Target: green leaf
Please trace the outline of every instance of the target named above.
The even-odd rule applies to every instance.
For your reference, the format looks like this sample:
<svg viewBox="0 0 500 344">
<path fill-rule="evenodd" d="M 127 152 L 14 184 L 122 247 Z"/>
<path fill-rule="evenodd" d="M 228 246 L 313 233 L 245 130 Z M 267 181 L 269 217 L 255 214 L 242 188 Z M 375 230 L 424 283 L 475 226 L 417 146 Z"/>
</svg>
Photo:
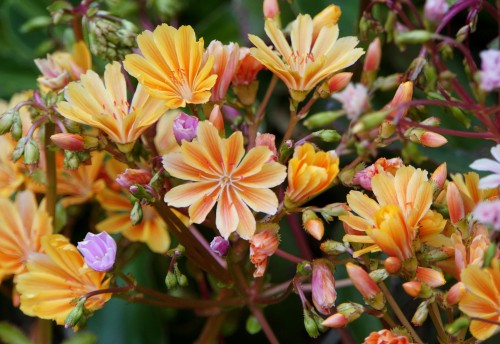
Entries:
<svg viewBox="0 0 500 344">
<path fill-rule="evenodd" d="M 48 26 L 52 23 L 52 21 L 51 17 L 47 16 L 39 16 L 31 19 L 26 22 L 21 26 L 20 31 L 22 33 L 26 33 L 31 32 L 38 29 L 47 27 Z"/>
<path fill-rule="evenodd" d="M 47 7 L 47 10 L 50 12 L 55 12 L 61 10 L 69 10 L 73 8 L 73 6 L 69 3 L 66 1 L 62 1 L 62 0 L 60 1 L 56 1 Z"/>
<path fill-rule="evenodd" d="M 33 344 L 18 328 L 11 324 L 7 322 L 0 322 L 0 342 L 7 344 Z"/>
</svg>

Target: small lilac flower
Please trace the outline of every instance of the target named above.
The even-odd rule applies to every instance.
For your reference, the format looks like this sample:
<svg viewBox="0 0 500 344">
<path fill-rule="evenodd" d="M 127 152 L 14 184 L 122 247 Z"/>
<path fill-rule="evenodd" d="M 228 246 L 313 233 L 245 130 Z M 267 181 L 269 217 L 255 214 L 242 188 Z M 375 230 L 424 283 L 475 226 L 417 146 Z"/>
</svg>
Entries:
<svg viewBox="0 0 500 344">
<path fill-rule="evenodd" d="M 369 104 L 368 99 L 368 90 L 364 85 L 360 84 L 355 84 L 349 83 L 343 91 L 335 93 L 330 97 L 340 102 L 344 111 L 346 112 L 349 119 L 355 119 L 368 108 Z"/>
<path fill-rule="evenodd" d="M 112 237 L 107 232 L 102 232 L 97 235 L 89 232 L 84 239 L 78 243 L 77 248 L 84 257 L 84 259 L 87 265 L 94 270 L 102 272 L 110 270 L 112 268 L 115 261 L 116 252 L 117 248 L 116 243 Z"/>
<path fill-rule="evenodd" d="M 223 257 L 227 255 L 229 248 L 229 241 L 225 239 L 221 236 L 215 236 L 210 245 L 211 250 L 221 257 Z"/>
<path fill-rule="evenodd" d="M 435 23 L 437 23 L 441 21 L 441 20 L 449 9 L 449 6 L 446 0 L 427 0 L 424 7 L 424 14 L 426 18 Z"/>
<path fill-rule="evenodd" d="M 490 171 L 494 173 L 490 175 L 482 178 L 481 178 L 479 182 L 479 188 L 482 189 L 495 188 L 500 186 L 500 145 L 491 148 L 491 153 L 495 160 L 489 159 L 479 159 L 473 162 L 470 166 L 470 168 L 481 171 Z"/>
<path fill-rule="evenodd" d="M 489 225 L 495 230 L 500 230 L 500 200 L 495 200 L 493 201 L 484 201 L 477 204 L 472 213 L 474 218 L 478 221 L 484 224 Z"/>
<path fill-rule="evenodd" d="M 175 138 L 178 143 L 181 144 L 183 139 L 189 142 L 196 136 L 198 123 L 198 117 L 190 116 L 183 112 L 181 112 L 175 119 L 173 123 L 173 129 Z"/>
<path fill-rule="evenodd" d="M 481 76 L 480 87 L 487 92 L 500 88 L 500 50 L 489 49 L 491 50 L 486 50 L 480 53 L 481 61 Z"/>
</svg>

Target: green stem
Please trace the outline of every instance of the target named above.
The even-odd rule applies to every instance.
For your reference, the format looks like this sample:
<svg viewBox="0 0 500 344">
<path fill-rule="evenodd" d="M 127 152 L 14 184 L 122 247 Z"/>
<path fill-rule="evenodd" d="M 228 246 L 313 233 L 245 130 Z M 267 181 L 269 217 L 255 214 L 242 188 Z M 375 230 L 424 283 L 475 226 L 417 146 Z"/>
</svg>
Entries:
<svg viewBox="0 0 500 344">
<path fill-rule="evenodd" d="M 423 342 L 413 328 L 399 307 L 397 303 L 388 289 L 385 284 L 382 282 L 378 284 L 384 294 L 394 313 L 399 320 L 402 324 L 409 332 L 415 342 L 419 344 L 423 344 Z"/>
</svg>

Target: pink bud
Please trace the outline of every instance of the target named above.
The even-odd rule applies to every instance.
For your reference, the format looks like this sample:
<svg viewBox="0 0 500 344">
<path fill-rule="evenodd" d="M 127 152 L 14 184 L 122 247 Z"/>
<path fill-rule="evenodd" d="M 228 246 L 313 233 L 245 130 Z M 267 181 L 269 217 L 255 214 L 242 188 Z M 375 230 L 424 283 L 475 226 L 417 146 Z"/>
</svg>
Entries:
<svg viewBox="0 0 500 344">
<path fill-rule="evenodd" d="M 366 72 L 370 72 L 377 71 L 379 67 L 381 58 L 381 43 L 379 38 L 377 36 L 370 44 L 367 50 L 366 57 L 364 63 L 363 71 Z"/>
<path fill-rule="evenodd" d="M 219 105 L 215 105 L 211 112 L 209 117 L 209 121 L 216 127 L 219 132 L 222 132 L 224 129 L 224 122 L 222 113 L 220 109 Z"/>
<path fill-rule="evenodd" d="M 129 189 L 135 184 L 143 185 L 147 185 L 150 181 L 153 175 L 147 170 L 143 169 L 126 169 L 123 173 L 119 174 L 117 178 L 116 177 L 116 182 L 121 186 L 127 189 Z"/>
<path fill-rule="evenodd" d="M 440 147 L 447 143 L 447 139 L 443 136 L 437 133 L 429 131 L 425 131 L 420 137 L 420 143 L 425 146 L 435 148 Z"/>
<path fill-rule="evenodd" d="M 466 289 L 465 285 L 461 282 L 458 282 L 452 286 L 449 290 L 447 294 L 445 299 L 447 304 L 450 305 L 454 305 L 460 302 L 460 301 L 465 294 L 466 293 Z"/>
<path fill-rule="evenodd" d="M 331 309 L 335 304 L 336 297 L 335 282 L 331 267 L 328 261 L 324 259 L 317 259 L 313 261 L 312 286 L 312 300 L 317 310 L 321 313 L 326 315 L 331 313 Z"/>
<path fill-rule="evenodd" d="M 369 300 L 375 298 L 381 291 L 377 284 L 373 280 L 370 276 L 364 269 L 359 266 L 349 262 L 346 265 L 346 269 L 350 279 L 353 283 L 355 288 L 361 293 L 364 298 Z"/>
<path fill-rule="evenodd" d="M 227 254 L 229 250 L 230 244 L 229 246 L 229 241 L 220 236 L 216 236 L 212 241 L 210 244 L 210 248 L 218 255 L 221 257 L 225 257 Z"/>
<path fill-rule="evenodd" d="M 258 146 L 267 146 L 273 154 L 269 159 L 276 162 L 278 158 L 278 154 L 275 142 L 275 135 L 266 133 L 263 134 L 257 133 L 255 145 Z"/>
<path fill-rule="evenodd" d="M 94 270 L 102 272 L 110 270 L 112 268 L 115 261 L 116 252 L 117 248 L 116 243 L 112 237 L 107 232 L 102 232 L 96 235 L 88 232 L 84 240 L 78 243 L 77 248 L 84 257 L 85 263 Z"/>
<path fill-rule="evenodd" d="M 263 13 L 265 18 L 269 18 L 273 19 L 275 16 L 279 14 L 279 6 L 277 0 L 264 0 L 263 5 Z"/>
<path fill-rule="evenodd" d="M 403 288 L 407 294 L 415 298 L 418 297 L 422 289 L 422 283 L 418 281 L 410 281 L 403 284 Z"/>
<path fill-rule="evenodd" d="M 431 182 L 433 182 L 437 187 L 437 188 L 441 189 L 443 188 L 447 178 L 447 166 L 446 162 L 438 166 L 434 172 L 432 174 L 430 178 Z"/>
<path fill-rule="evenodd" d="M 82 151 L 84 148 L 84 140 L 82 136 L 76 134 L 66 133 L 60 133 L 51 135 L 51 139 L 54 144 L 63 149 L 73 151 Z"/>
<path fill-rule="evenodd" d="M 349 83 L 351 80 L 353 73 L 349 72 L 342 72 L 334 75 L 328 80 L 328 84 L 330 93 L 334 93 L 340 91 L 346 87 Z"/>
<path fill-rule="evenodd" d="M 174 136 L 176 140 L 179 144 L 184 140 L 191 142 L 196 135 L 198 123 L 198 117 L 190 116 L 183 112 L 181 112 L 174 120 L 173 124 L 173 128 Z"/>
<path fill-rule="evenodd" d="M 348 317 L 343 314 L 339 313 L 335 313 L 327 318 L 322 323 L 323 326 L 333 328 L 338 328 L 345 327 L 349 322 L 349 321 Z"/>
<path fill-rule="evenodd" d="M 465 215 L 464 204 L 460 192 L 454 182 L 450 182 L 447 187 L 446 200 L 450 217 L 451 222 L 454 224 L 462 219 Z"/>
</svg>

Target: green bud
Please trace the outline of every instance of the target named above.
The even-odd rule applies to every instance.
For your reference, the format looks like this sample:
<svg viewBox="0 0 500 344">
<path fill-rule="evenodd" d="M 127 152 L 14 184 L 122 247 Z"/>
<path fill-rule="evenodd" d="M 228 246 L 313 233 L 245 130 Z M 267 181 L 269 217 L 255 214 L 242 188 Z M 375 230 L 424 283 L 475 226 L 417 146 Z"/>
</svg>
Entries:
<svg viewBox="0 0 500 344">
<path fill-rule="evenodd" d="M 78 325 L 81 321 L 84 316 L 84 305 L 86 301 L 86 298 L 82 298 L 82 299 L 78 301 L 77 305 L 73 308 L 67 316 L 65 320 L 65 327 L 68 328 L 72 328 Z"/>
<path fill-rule="evenodd" d="M 419 259 L 420 261 L 431 262 L 441 261 L 449 258 L 449 257 L 445 252 L 440 249 L 430 249 L 420 256 Z"/>
<path fill-rule="evenodd" d="M 141 206 L 140 202 L 136 201 L 130 214 L 130 219 L 133 225 L 137 225 L 137 224 L 141 223 L 143 216 L 142 206 Z"/>
<path fill-rule="evenodd" d="M 342 314 L 348 318 L 350 323 L 351 322 L 355 320 L 361 316 L 364 312 L 365 307 L 361 305 L 353 302 L 346 302 L 348 303 L 343 303 L 338 306 L 337 308 L 337 312 Z"/>
<path fill-rule="evenodd" d="M 428 31 L 422 30 L 412 30 L 414 31 L 401 32 L 400 31 L 395 39 L 395 43 L 399 45 L 402 44 L 423 44 L 434 38 L 434 34 Z"/>
<path fill-rule="evenodd" d="M 324 129 L 326 130 L 321 130 L 313 133 L 314 136 L 318 137 L 325 142 L 331 143 L 332 142 L 336 142 L 340 140 L 341 136 L 337 131 L 329 129 Z"/>
<path fill-rule="evenodd" d="M 178 285 L 178 281 L 176 276 L 174 272 L 168 271 L 168 272 L 165 279 L 165 284 L 167 288 L 167 289 L 171 290 L 177 288 Z"/>
<path fill-rule="evenodd" d="M 491 267 L 491 263 L 495 256 L 497 247 L 496 248 L 496 243 L 492 242 L 494 243 L 490 243 L 490 244 L 485 251 L 483 260 L 484 262 L 484 267 L 488 268 Z"/>
<path fill-rule="evenodd" d="M 333 220 L 333 217 L 336 217 L 341 216 L 347 214 L 347 206 L 343 203 L 331 203 L 322 208 L 320 212 L 324 219 L 329 222 Z"/>
<path fill-rule="evenodd" d="M 468 25 L 466 25 L 459 29 L 456 35 L 456 41 L 460 43 L 464 41 L 469 36 L 470 26 Z"/>
<path fill-rule="evenodd" d="M 134 184 L 130 189 L 131 194 L 137 199 L 139 200 L 143 200 L 143 199 L 150 203 L 154 203 L 156 199 L 152 196 L 150 192 L 145 189 L 142 185 L 138 184 Z"/>
<path fill-rule="evenodd" d="M 462 316 L 457 319 L 452 323 L 445 326 L 445 329 L 447 333 L 453 335 L 464 329 L 467 329 L 470 323 L 470 319 L 466 316 Z"/>
<path fill-rule="evenodd" d="M 290 140 L 288 140 L 282 144 L 279 149 L 279 159 L 281 163 L 283 163 L 288 160 L 288 159 L 293 153 L 293 142 Z"/>
<path fill-rule="evenodd" d="M 22 122 L 21 118 L 18 113 L 18 115 L 13 117 L 13 122 L 11 128 L 10 127 L 11 134 L 14 140 L 19 140 L 22 136 L 23 132 L 22 131 Z"/>
<path fill-rule="evenodd" d="M 97 137 L 89 136 L 83 136 L 84 142 L 84 148 L 92 150 L 93 149 L 97 149 L 99 146 L 99 140 Z"/>
<path fill-rule="evenodd" d="M 343 243 L 337 241 L 331 240 L 327 240 L 323 242 L 322 242 L 320 246 L 320 248 L 325 254 L 332 255 L 338 255 L 344 253 L 347 249 Z"/>
<path fill-rule="evenodd" d="M 304 276 L 307 276 L 311 275 L 312 271 L 312 266 L 310 262 L 308 261 L 304 261 L 298 264 L 297 265 L 297 269 L 296 267 L 297 274 Z"/>
<path fill-rule="evenodd" d="M 388 43 L 393 41 L 394 37 L 394 32 L 395 24 L 397 21 L 397 15 L 394 11 L 390 11 L 387 16 L 387 18 L 384 26 L 384 30 L 387 34 L 387 41 Z"/>
<path fill-rule="evenodd" d="M 471 124 L 471 119 L 465 114 L 463 110 L 462 110 L 458 107 L 452 107 L 448 108 L 450 109 L 455 119 L 458 121 L 467 128 L 470 128 Z"/>
<path fill-rule="evenodd" d="M 255 334 L 261 331 L 261 326 L 258 320 L 255 316 L 251 315 L 247 318 L 246 325 L 246 329 L 249 334 Z"/>
<path fill-rule="evenodd" d="M 179 286 L 184 287 L 188 286 L 188 279 L 185 274 L 181 274 L 177 276 L 177 282 Z"/>
<path fill-rule="evenodd" d="M 80 160 L 76 152 L 72 151 L 65 150 L 64 153 L 64 159 L 63 163 L 65 168 L 68 169 L 72 170 L 77 169 L 80 165 Z"/>
<path fill-rule="evenodd" d="M 167 251 L 167 255 L 172 258 L 179 258 L 183 256 L 185 252 L 185 248 L 184 246 L 179 244 L 177 247 L 170 249 Z"/>
<path fill-rule="evenodd" d="M 379 89 L 383 91 L 387 91 L 395 89 L 401 82 L 401 74 L 397 73 L 384 77 L 378 77 L 375 81 L 373 87 L 375 89 Z"/>
<path fill-rule="evenodd" d="M 14 121 L 14 117 L 16 116 L 14 109 L 9 109 L 1 115 L 0 120 L 0 135 L 3 135 L 10 131 Z"/>
<path fill-rule="evenodd" d="M 31 139 L 26 143 L 23 154 L 23 159 L 25 164 L 30 165 L 38 164 L 40 156 L 40 153 L 38 145 L 35 140 Z"/>
<path fill-rule="evenodd" d="M 316 321 L 311 316 L 308 311 L 304 310 L 304 325 L 307 332 L 310 337 L 315 338 L 319 336 L 319 330 Z"/>
<path fill-rule="evenodd" d="M 390 112 L 391 111 L 385 110 L 380 110 L 382 111 L 373 112 L 368 114 L 364 116 L 354 125 L 353 129 L 353 133 L 355 133 L 355 134 L 360 132 L 369 130 L 381 124 Z"/>
<path fill-rule="evenodd" d="M 418 307 L 412 318 L 412 324 L 416 326 L 420 326 L 424 323 L 428 316 L 428 302 L 424 300 Z"/>
<path fill-rule="evenodd" d="M 338 110 L 336 111 L 329 111 L 317 113 L 310 116 L 302 123 L 309 129 L 312 129 L 324 127 L 330 125 L 331 123 L 345 114 L 344 110 Z"/>
<path fill-rule="evenodd" d="M 431 126 L 437 127 L 439 126 L 441 122 L 439 118 L 437 117 L 432 116 L 422 121 L 421 124 Z"/>
<path fill-rule="evenodd" d="M 388 277 L 389 277 L 389 273 L 384 269 L 378 269 L 370 272 L 369 275 L 373 281 L 378 284 L 379 283 L 383 281 Z"/>
</svg>

